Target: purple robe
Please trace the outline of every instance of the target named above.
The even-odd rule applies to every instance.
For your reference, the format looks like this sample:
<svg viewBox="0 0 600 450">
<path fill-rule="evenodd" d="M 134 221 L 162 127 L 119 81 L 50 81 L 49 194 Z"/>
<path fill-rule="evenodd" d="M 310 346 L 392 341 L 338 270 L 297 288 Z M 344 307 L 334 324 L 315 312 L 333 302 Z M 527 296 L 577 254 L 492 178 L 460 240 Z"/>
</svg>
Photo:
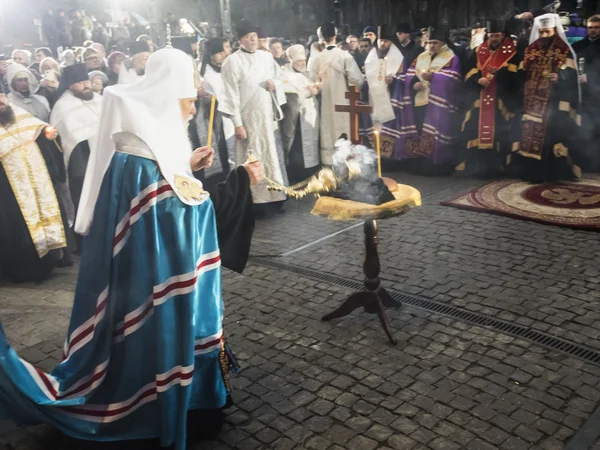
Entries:
<svg viewBox="0 0 600 450">
<path fill-rule="evenodd" d="M 440 70 L 433 73 L 433 78 L 430 83 L 431 90 L 428 104 L 419 108 L 425 108 L 423 128 L 420 134 L 415 119 L 415 93 L 413 87 L 415 83 L 417 61 L 413 62 L 406 74 L 404 83 L 398 85 L 398 92 L 403 91 L 403 97 L 401 101 L 400 137 L 397 141 L 394 151 L 394 159 L 401 160 L 418 157 L 424 157 L 431 160 L 432 164 L 442 164 L 450 162 L 453 157 L 453 150 L 459 130 L 458 113 L 458 106 L 460 91 L 462 84 L 461 68 L 459 59 L 456 55 Z"/>
</svg>

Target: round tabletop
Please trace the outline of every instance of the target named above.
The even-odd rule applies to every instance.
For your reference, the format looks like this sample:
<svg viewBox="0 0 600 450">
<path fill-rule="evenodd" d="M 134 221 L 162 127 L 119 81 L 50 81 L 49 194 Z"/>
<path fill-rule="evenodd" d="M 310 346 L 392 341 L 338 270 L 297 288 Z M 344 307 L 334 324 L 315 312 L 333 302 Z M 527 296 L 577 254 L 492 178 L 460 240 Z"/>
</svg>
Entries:
<svg viewBox="0 0 600 450">
<path fill-rule="evenodd" d="M 331 220 L 341 221 L 354 220 L 379 219 L 386 218 L 403 214 L 412 209 L 421 206 L 421 195 L 419 191 L 411 186 L 398 184 L 398 187 L 391 193 L 395 196 L 395 200 L 379 205 L 375 205 L 330 197 L 320 197 L 317 201 L 311 213 L 311 214 Z"/>
</svg>

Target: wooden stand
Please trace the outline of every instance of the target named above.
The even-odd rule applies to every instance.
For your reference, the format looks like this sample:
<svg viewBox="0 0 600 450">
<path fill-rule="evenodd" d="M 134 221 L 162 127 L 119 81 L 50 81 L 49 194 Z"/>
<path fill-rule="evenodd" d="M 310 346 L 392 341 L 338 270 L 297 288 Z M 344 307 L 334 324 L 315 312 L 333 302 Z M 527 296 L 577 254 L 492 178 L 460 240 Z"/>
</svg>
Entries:
<svg viewBox="0 0 600 450">
<path fill-rule="evenodd" d="M 377 223 L 375 219 L 370 219 L 364 222 L 365 245 L 366 249 L 365 258 L 363 265 L 363 272 L 365 276 L 364 284 L 365 290 L 353 294 L 341 305 L 334 311 L 322 317 L 322 321 L 329 321 L 349 315 L 358 308 L 363 307 L 365 312 L 371 314 L 377 314 L 384 330 L 389 340 L 390 344 L 395 345 L 397 343 L 392 334 L 390 329 L 388 319 L 384 307 L 391 308 L 397 308 L 401 307 L 401 303 L 393 299 L 385 289 L 381 285 L 379 277 L 380 271 L 380 261 L 377 249 L 377 236 L 378 232 Z"/>
</svg>

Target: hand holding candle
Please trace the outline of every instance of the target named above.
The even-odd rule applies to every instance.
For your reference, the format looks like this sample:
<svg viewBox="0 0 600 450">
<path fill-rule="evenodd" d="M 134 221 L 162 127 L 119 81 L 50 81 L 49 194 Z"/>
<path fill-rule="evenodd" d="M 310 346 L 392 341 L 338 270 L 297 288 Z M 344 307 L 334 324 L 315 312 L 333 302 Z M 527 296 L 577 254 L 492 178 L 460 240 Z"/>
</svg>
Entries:
<svg viewBox="0 0 600 450">
<path fill-rule="evenodd" d="M 45 135 L 46 139 L 50 140 L 54 140 L 58 137 L 58 133 L 56 128 L 52 126 L 46 126 L 44 130 Z"/>
<path fill-rule="evenodd" d="M 377 161 L 378 177 L 380 178 L 382 177 L 381 158 L 380 138 L 380 134 L 379 130 L 374 130 L 376 146 L 377 157 Z"/>
<path fill-rule="evenodd" d="M 213 95 L 211 99 L 211 104 L 210 115 L 208 131 L 207 146 L 208 147 L 212 147 L 212 138 L 213 132 L 214 118 L 215 110 L 216 96 Z"/>
</svg>

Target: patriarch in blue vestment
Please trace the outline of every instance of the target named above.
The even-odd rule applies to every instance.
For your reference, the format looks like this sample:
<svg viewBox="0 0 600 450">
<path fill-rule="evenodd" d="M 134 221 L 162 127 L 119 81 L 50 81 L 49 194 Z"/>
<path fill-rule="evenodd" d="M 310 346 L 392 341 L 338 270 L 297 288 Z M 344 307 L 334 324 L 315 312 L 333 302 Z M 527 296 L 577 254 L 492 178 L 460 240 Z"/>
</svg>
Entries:
<svg viewBox="0 0 600 450">
<path fill-rule="evenodd" d="M 9 345 L 0 325 L 0 418 L 10 418 L 21 424 L 48 423 L 74 438 L 103 441 L 159 438 L 161 445 L 185 449 L 188 412 L 195 410 L 209 413 L 203 417 L 218 417 L 230 396 L 229 374 L 236 365 L 224 339 L 221 287 L 221 264 L 240 272 L 246 264 L 254 223 L 250 185 L 260 180 L 260 162 L 234 169 L 225 183 L 208 193 L 192 173 L 209 165 L 215 152 L 205 147 L 192 152 L 186 130 L 197 94 L 193 61 L 180 50 L 164 49 L 153 54 L 148 61 L 146 75 L 134 84 L 106 88 L 97 144 L 88 164 L 75 230 L 85 235 L 80 271 L 62 361 L 48 374 L 19 357 Z"/>
</svg>

